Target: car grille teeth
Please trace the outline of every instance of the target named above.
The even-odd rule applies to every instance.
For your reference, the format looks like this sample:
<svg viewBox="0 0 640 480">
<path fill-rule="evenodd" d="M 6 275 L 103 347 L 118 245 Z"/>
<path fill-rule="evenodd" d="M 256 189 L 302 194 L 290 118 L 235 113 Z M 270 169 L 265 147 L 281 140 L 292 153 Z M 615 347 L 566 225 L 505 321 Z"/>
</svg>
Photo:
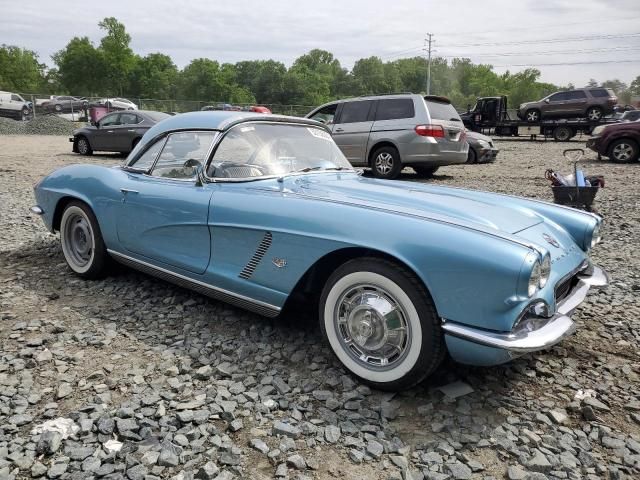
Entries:
<svg viewBox="0 0 640 480">
<path fill-rule="evenodd" d="M 258 265 L 263 258 L 267 251 L 270 247 L 272 243 L 272 236 L 271 232 L 266 232 L 263 238 L 260 242 L 255 252 L 252 257 L 249 261 L 245 266 L 239 275 L 239 277 L 245 279 L 249 279 L 253 274 Z"/>
</svg>

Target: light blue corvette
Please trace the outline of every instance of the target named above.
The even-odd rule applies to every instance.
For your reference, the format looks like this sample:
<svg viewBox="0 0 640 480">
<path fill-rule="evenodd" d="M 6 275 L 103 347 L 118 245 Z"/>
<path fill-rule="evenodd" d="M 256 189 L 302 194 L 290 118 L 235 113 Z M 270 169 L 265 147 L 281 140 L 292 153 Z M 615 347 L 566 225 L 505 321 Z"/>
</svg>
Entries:
<svg viewBox="0 0 640 480">
<path fill-rule="evenodd" d="M 456 361 L 477 365 L 492 365 L 554 345 L 576 328 L 569 315 L 583 301 L 589 288 L 607 285 L 607 274 L 588 260 L 588 251 L 598 243 L 601 219 L 596 215 L 533 200 L 468 190 L 364 178 L 349 165 L 323 125 L 306 119 L 234 112 L 200 112 L 175 116 L 151 127 L 122 166 L 72 165 L 48 175 L 35 188 L 36 205 L 31 210 L 41 215 L 48 229 L 60 232 L 62 250 L 71 269 L 84 278 L 97 278 L 113 260 L 267 316 L 276 316 L 290 299 L 301 298 L 318 305 L 320 324 L 335 354 L 351 372 L 379 389 L 402 389 L 421 381 L 435 369 L 447 351 Z"/>
</svg>

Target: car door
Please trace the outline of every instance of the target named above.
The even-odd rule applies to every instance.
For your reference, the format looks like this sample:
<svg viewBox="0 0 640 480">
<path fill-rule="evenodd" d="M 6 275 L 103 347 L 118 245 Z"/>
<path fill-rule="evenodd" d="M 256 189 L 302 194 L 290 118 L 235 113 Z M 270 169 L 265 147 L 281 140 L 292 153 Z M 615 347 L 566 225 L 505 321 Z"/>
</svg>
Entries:
<svg viewBox="0 0 640 480">
<path fill-rule="evenodd" d="M 160 266 L 165 265 L 179 268 L 189 272 L 200 274 L 204 273 L 209 263 L 211 242 L 208 220 L 209 204 L 214 186 L 207 184 L 198 184 L 195 166 L 205 162 L 216 132 L 175 132 L 146 149 L 128 169 L 127 176 L 120 188 L 122 196 L 117 222 L 117 233 L 120 244 L 126 251 L 145 258 Z"/>
<path fill-rule="evenodd" d="M 114 149 L 121 152 L 128 152 L 132 150 L 133 140 L 141 135 L 138 130 L 137 125 L 142 122 L 142 118 L 138 115 L 133 113 L 124 112 L 119 115 L 119 124 L 113 127 L 114 133 L 112 136 L 113 140 Z"/>
<path fill-rule="evenodd" d="M 544 116 L 557 116 L 566 113 L 566 106 L 567 92 L 559 92 L 549 97 L 544 103 L 541 110 Z"/>
<path fill-rule="evenodd" d="M 582 91 L 577 90 L 575 91 L 566 92 L 567 98 L 565 102 L 565 108 L 564 113 L 570 115 L 583 115 L 587 108 L 588 99 L 586 93 Z"/>
<path fill-rule="evenodd" d="M 90 141 L 93 150 L 120 151 L 114 146 L 118 144 L 113 139 L 116 127 L 119 125 L 120 113 L 113 113 L 103 116 L 96 124 L 96 129 Z"/>
<path fill-rule="evenodd" d="M 356 100 L 343 103 L 332 129 L 332 137 L 350 163 L 354 165 L 366 165 L 367 161 L 366 156 L 366 149 L 371 129 L 373 124 L 372 109 L 374 102 L 373 100 Z"/>
</svg>

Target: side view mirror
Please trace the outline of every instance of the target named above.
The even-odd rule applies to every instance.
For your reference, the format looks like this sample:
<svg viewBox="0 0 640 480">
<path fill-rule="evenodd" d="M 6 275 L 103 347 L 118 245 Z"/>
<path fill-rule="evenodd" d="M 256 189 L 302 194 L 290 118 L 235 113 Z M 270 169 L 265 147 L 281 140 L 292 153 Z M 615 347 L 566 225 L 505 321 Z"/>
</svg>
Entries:
<svg viewBox="0 0 640 480">
<path fill-rule="evenodd" d="M 549 102 L 550 104 L 550 98 L 549 100 L 548 98 L 543 101 L 548 104 Z"/>
<path fill-rule="evenodd" d="M 467 113 L 470 113 L 471 109 L 471 105 L 469 103 L 467 106 Z"/>
<path fill-rule="evenodd" d="M 195 166 L 196 172 L 196 181 L 195 185 L 198 187 L 202 187 L 203 186 L 205 182 L 205 178 L 204 167 L 199 161 L 197 166 Z"/>
</svg>

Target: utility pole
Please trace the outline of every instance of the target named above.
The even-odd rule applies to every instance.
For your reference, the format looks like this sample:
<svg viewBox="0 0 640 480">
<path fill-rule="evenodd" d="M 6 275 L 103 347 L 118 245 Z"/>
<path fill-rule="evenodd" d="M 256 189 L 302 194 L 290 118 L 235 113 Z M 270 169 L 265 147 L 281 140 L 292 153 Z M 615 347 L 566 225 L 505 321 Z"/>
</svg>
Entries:
<svg viewBox="0 0 640 480">
<path fill-rule="evenodd" d="M 426 87 L 426 94 L 430 96 L 431 72 L 431 65 L 432 45 L 433 39 L 432 41 L 433 33 L 427 33 L 427 37 L 425 39 L 425 44 L 423 49 L 427 52 L 427 64 Z"/>
</svg>

